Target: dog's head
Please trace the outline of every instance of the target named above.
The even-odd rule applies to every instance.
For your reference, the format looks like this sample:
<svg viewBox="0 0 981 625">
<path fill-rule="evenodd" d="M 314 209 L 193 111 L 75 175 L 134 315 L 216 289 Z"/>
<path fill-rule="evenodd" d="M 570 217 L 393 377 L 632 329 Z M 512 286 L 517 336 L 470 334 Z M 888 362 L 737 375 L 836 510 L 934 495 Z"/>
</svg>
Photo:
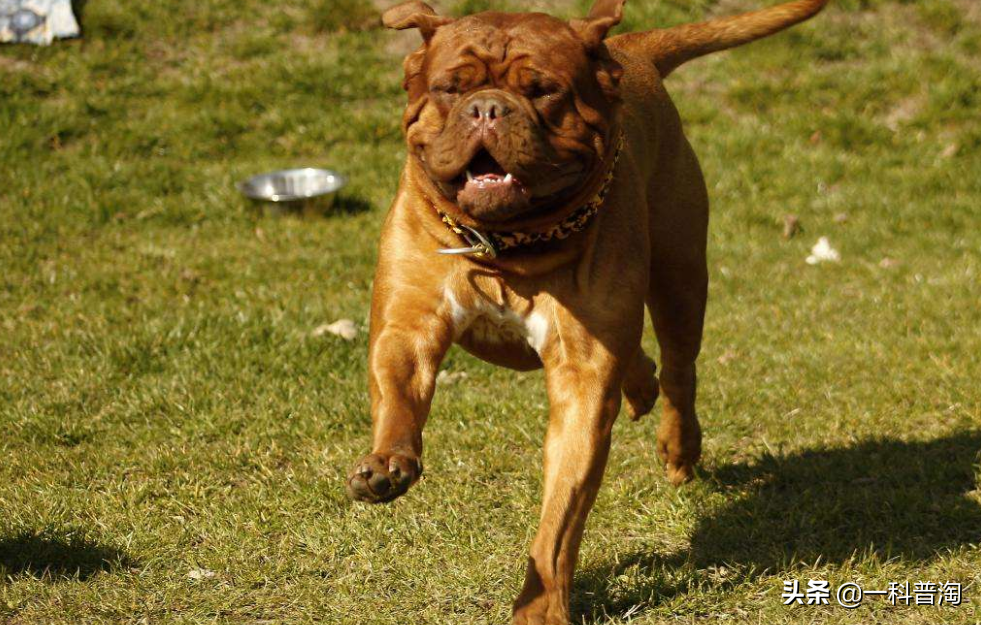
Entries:
<svg viewBox="0 0 981 625">
<path fill-rule="evenodd" d="M 402 121 L 411 158 L 416 158 L 438 191 L 476 222 L 490 224 L 510 221 L 558 205 L 575 196 L 602 166 L 613 140 L 610 127 L 619 103 L 618 82 L 623 70 L 610 56 L 603 42 L 608 30 L 620 21 L 624 0 L 597 0 L 587 18 L 568 22 L 542 13 L 514 14 L 487 12 L 456 19 L 440 16 L 422 1 L 415 0 L 392 7 L 382 15 L 385 25 L 395 29 L 418 28 L 424 44 L 404 60 L 405 84 L 409 101 Z"/>
</svg>

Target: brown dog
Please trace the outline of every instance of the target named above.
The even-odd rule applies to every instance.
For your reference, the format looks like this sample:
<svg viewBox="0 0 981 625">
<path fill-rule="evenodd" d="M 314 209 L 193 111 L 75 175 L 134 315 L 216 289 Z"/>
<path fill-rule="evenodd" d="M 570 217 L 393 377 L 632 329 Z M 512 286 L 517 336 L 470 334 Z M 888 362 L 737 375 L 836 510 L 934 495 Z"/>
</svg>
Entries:
<svg viewBox="0 0 981 625">
<path fill-rule="evenodd" d="M 703 176 L 661 79 L 688 59 L 764 37 L 816 14 L 828 0 L 799 0 L 753 13 L 691 25 L 606 38 L 607 32 L 620 21 L 624 0 L 597 0 L 587 18 L 568 22 L 543 14 L 482 13 L 459 19 L 439 16 L 422 1 L 405 2 L 382 16 L 387 27 L 419 29 L 425 42 L 404 63 L 408 105 L 402 118 L 409 152 L 399 189 L 384 226 L 372 303 L 369 366 L 374 451 L 358 462 L 347 481 L 352 498 L 383 503 L 404 493 L 421 475 L 422 436 L 440 363 L 452 342 L 489 361 L 518 369 L 545 368 L 550 414 L 545 445 L 544 489 L 540 528 L 532 545 L 524 587 L 514 606 L 514 623 L 567 624 L 571 583 L 581 535 L 602 478 L 622 392 L 633 419 L 650 411 L 659 393 L 654 363 L 640 348 L 645 303 L 649 309 L 660 348 L 663 413 L 656 444 L 671 483 L 688 481 L 700 456 L 701 434 L 695 411 L 695 363 L 700 347 L 707 282 L 705 257 L 708 202 Z"/>
</svg>

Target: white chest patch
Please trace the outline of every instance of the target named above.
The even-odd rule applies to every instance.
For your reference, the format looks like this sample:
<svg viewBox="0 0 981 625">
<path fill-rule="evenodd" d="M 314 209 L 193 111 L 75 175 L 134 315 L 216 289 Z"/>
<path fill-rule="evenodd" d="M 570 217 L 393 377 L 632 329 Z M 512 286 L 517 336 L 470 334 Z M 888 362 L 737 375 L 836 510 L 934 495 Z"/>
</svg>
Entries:
<svg viewBox="0 0 981 625">
<path fill-rule="evenodd" d="M 549 334 L 549 322 L 546 316 L 534 310 L 525 316 L 505 307 L 501 307 L 479 299 L 473 306 L 466 307 L 460 304 L 452 291 L 448 287 L 445 291 L 445 297 L 450 309 L 453 326 L 454 337 L 458 339 L 468 331 L 471 340 L 481 343 L 501 344 L 516 343 L 526 343 L 537 353 L 541 353 Z"/>
</svg>

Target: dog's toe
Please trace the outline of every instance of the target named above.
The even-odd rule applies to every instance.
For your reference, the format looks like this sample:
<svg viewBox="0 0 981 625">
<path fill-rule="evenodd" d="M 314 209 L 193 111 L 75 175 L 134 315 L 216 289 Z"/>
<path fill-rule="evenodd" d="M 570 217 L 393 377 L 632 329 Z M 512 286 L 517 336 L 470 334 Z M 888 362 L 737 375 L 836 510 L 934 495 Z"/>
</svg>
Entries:
<svg viewBox="0 0 981 625">
<path fill-rule="evenodd" d="M 372 503 L 380 503 L 390 501 L 405 493 L 421 473 L 421 464 L 418 459 L 400 454 L 375 453 L 364 457 L 355 466 L 347 479 L 347 492 L 352 499 Z"/>
</svg>

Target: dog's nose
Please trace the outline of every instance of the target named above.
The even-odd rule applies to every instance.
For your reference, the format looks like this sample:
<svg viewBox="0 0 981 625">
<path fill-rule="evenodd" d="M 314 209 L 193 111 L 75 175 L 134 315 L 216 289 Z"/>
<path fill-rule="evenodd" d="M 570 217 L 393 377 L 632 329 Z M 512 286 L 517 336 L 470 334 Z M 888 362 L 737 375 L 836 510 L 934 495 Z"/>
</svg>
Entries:
<svg viewBox="0 0 981 625">
<path fill-rule="evenodd" d="M 477 96 L 469 103 L 469 110 L 470 115 L 474 120 L 487 121 L 493 121 L 507 116 L 511 111 L 510 105 L 502 99 L 493 95 L 484 95 L 482 96 Z"/>
</svg>

